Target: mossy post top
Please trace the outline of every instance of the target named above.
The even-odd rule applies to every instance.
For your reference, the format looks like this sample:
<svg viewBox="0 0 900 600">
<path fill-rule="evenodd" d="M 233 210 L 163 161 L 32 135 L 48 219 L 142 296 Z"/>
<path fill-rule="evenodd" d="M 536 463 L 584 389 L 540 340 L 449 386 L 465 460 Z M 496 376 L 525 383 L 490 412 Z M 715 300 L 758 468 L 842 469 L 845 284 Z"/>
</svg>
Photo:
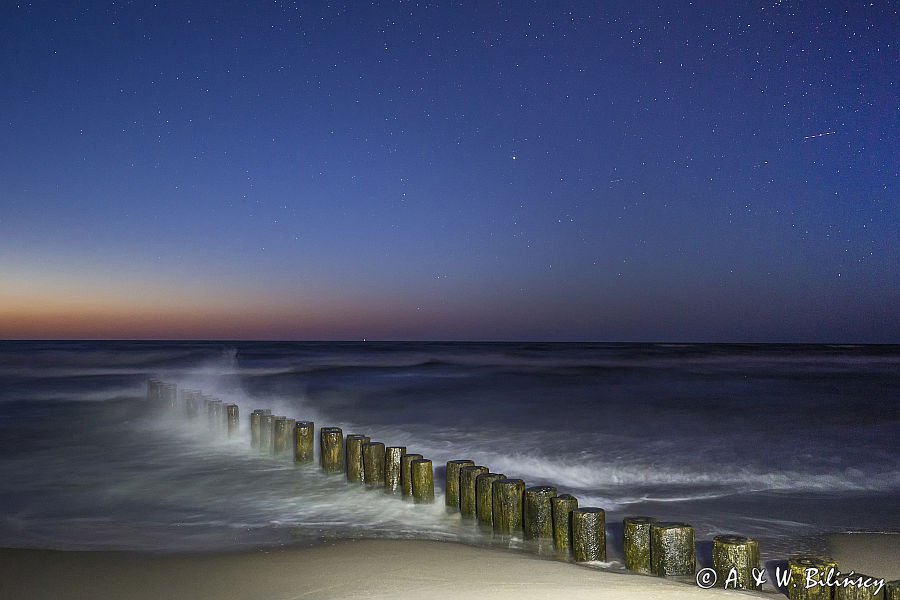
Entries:
<svg viewBox="0 0 900 600">
<path fill-rule="evenodd" d="M 741 546 L 749 543 L 753 544 L 757 543 L 755 539 L 744 536 L 733 534 L 724 534 L 715 536 L 713 541 L 719 544 Z"/>
</svg>

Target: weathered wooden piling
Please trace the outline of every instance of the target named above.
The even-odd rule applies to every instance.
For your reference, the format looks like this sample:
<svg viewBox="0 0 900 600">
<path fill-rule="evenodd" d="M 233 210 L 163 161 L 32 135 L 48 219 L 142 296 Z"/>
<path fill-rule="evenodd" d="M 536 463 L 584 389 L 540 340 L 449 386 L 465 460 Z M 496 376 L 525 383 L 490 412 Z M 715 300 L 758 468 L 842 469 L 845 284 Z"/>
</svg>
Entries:
<svg viewBox="0 0 900 600">
<path fill-rule="evenodd" d="M 475 479 L 476 509 L 476 517 L 479 523 L 488 527 L 492 527 L 493 523 L 493 512 L 492 508 L 493 504 L 492 500 L 493 496 L 492 486 L 495 481 L 506 478 L 505 474 L 488 472 L 477 475 Z"/>
<path fill-rule="evenodd" d="M 284 441 L 285 447 L 281 455 L 293 457 L 294 453 L 294 431 L 296 420 L 292 418 L 286 418 L 285 424 Z"/>
<path fill-rule="evenodd" d="M 341 428 L 337 427 L 324 427 L 320 429 L 320 463 L 322 470 L 328 473 L 340 473 L 344 471 L 344 461 L 343 434 Z"/>
<path fill-rule="evenodd" d="M 572 523 L 572 547 L 575 560 L 579 562 L 592 561 L 606 561 L 607 553 L 606 547 L 605 512 L 602 508 L 590 507 L 581 507 L 573 510 L 570 516 Z"/>
<path fill-rule="evenodd" d="M 558 553 L 566 556 L 570 553 L 572 545 L 572 531 L 571 512 L 578 508 L 578 501 L 574 496 L 567 494 L 561 494 L 550 499 L 551 505 L 551 513 L 553 532 L 553 544 Z"/>
<path fill-rule="evenodd" d="M 284 454 L 288 448 L 288 440 L 287 417 L 283 416 L 275 416 L 273 424 L 273 455 L 278 456 Z"/>
<path fill-rule="evenodd" d="M 173 383 L 161 383 L 161 391 L 160 389 L 162 405 L 169 409 L 177 409 L 177 385 Z"/>
<path fill-rule="evenodd" d="M 314 461 L 314 422 L 310 421 L 298 421 L 295 423 L 293 436 L 294 442 L 294 463 L 308 463 Z"/>
<path fill-rule="evenodd" d="M 198 413 L 200 392 L 197 390 L 184 390 L 181 392 L 185 409 L 185 413 L 188 419 L 193 419 L 197 417 Z"/>
<path fill-rule="evenodd" d="M 445 504 L 453 510 L 459 510 L 460 506 L 460 469 L 465 466 L 474 466 L 474 461 L 466 459 L 451 460 L 446 462 L 445 485 Z"/>
<path fill-rule="evenodd" d="M 282 415 L 274 415 L 272 423 L 272 454 L 277 455 L 285 451 L 285 441 L 286 417 Z"/>
<path fill-rule="evenodd" d="M 255 409 L 250 415 L 251 446 L 251 448 L 256 449 L 260 448 L 261 419 L 264 413 L 263 409 Z"/>
<path fill-rule="evenodd" d="M 525 539 L 539 540 L 543 539 L 550 540 L 553 536 L 553 527 L 551 499 L 557 496 L 557 488 L 550 486 L 533 486 L 525 489 L 524 493 L 523 528 Z"/>
<path fill-rule="evenodd" d="M 661 576 L 693 576 L 696 569 L 696 558 L 693 527 L 684 523 L 656 522 L 651 525 L 651 569 L 654 575 Z"/>
<path fill-rule="evenodd" d="M 227 425 L 227 430 L 229 437 L 235 436 L 239 431 L 239 407 L 235 404 L 229 404 L 224 408 L 226 409 Z"/>
<path fill-rule="evenodd" d="M 200 413 L 200 409 L 202 404 L 202 392 L 199 390 L 192 390 L 190 396 L 190 404 L 188 411 L 189 416 L 192 420 L 198 418 Z"/>
<path fill-rule="evenodd" d="M 401 489 L 401 461 L 402 457 L 406 452 L 406 446 L 391 446 L 385 448 L 384 469 L 384 479 L 385 491 L 388 493 L 399 493 Z"/>
<path fill-rule="evenodd" d="M 788 599 L 793 600 L 831 600 L 833 595 L 833 587 L 829 585 L 808 585 L 809 580 L 824 583 L 829 582 L 829 575 L 833 578 L 837 571 L 837 564 L 832 558 L 817 556 L 800 556 L 788 559 L 788 567 L 790 571 L 790 577 L 788 585 Z"/>
<path fill-rule="evenodd" d="M 362 448 L 363 444 L 370 441 L 370 437 L 360 434 L 351 434 L 346 436 L 345 444 L 346 448 L 345 460 L 346 462 L 346 474 L 347 480 L 351 482 L 361 483 L 365 480 L 363 476 L 364 470 L 364 466 Z"/>
<path fill-rule="evenodd" d="M 523 499 L 525 487 L 524 480 L 504 478 L 492 482 L 492 508 L 493 530 L 496 534 L 511 535 L 521 534 L 523 526 Z"/>
<path fill-rule="evenodd" d="M 411 465 L 412 461 L 422 459 L 424 455 L 413 453 L 406 453 L 401 458 L 401 487 L 402 495 L 409 497 L 413 496 Z"/>
<path fill-rule="evenodd" d="M 267 412 L 262 413 L 260 423 L 260 438 L 259 451 L 263 454 L 272 454 L 274 448 L 273 444 L 274 430 L 274 416 Z"/>
<path fill-rule="evenodd" d="M 886 582 L 884 590 L 884 600 L 900 600 L 900 580 L 895 580 Z"/>
<path fill-rule="evenodd" d="M 225 412 L 223 409 L 223 404 L 221 400 L 217 399 L 212 399 L 208 405 L 208 414 L 210 418 L 210 426 L 214 431 L 218 431 L 222 429 L 225 422 Z"/>
<path fill-rule="evenodd" d="M 412 492 L 415 503 L 434 503 L 434 494 L 433 471 L 432 461 L 428 459 L 417 459 L 410 462 L 412 485 Z"/>
<path fill-rule="evenodd" d="M 474 518 L 476 515 L 476 498 L 475 481 L 478 476 L 490 472 L 487 467 L 476 465 L 468 465 L 460 468 L 459 473 L 459 509 L 463 517 L 470 517 Z"/>
<path fill-rule="evenodd" d="M 834 593 L 833 600 L 885 600 L 885 591 L 883 588 L 874 593 L 881 578 L 876 578 L 862 573 L 850 572 L 852 573 L 842 573 L 835 577 Z"/>
<path fill-rule="evenodd" d="M 634 572 L 644 574 L 652 574 L 651 555 L 651 527 L 658 519 L 645 516 L 634 516 L 623 518 L 623 536 L 624 560 L 626 568 Z"/>
<path fill-rule="evenodd" d="M 273 450 L 273 432 L 274 418 L 270 413 L 263 412 L 260 417 L 260 427 L 259 450 L 261 454 L 271 454 Z"/>
<path fill-rule="evenodd" d="M 714 537 L 712 551 L 713 567 L 717 575 L 717 585 L 734 589 L 759 590 L 760 588 L 753 576 L 754 569 L 760 569 L 759 543 L 754 539 L 737 535 L 721 535 Z"/>
<path fill-rule="evenodd" d="M 385 444 L 380 442 L 370 442 L 362 443 L 362 448 L 364 467 L 364 481 L 368 487 L 384 487 L 385 462 Z"/>
<path fill-rule="evenodd" d="M 204 396 L 204 402 L 206 405 L 206 415 L 209 420 L 209 427 L 214 431 L 218 429 L 222 415 L 219 411 L 219 406 L 222 401 L 217 398 L 214 398 L 210 396 Z"/>
</svg>

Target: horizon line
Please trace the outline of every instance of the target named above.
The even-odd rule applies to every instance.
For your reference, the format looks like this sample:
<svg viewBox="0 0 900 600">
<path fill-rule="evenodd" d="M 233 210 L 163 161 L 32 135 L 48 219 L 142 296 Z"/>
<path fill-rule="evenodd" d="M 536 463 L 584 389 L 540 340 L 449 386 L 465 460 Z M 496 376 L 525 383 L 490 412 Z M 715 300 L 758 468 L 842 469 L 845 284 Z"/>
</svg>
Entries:
<svg viewBox="0 0 900 600">
<path fill-rule="evenodd" d="M 33 342 L 98 342 L 167 343 L 271 343 L 346 344 L 543 344 L 566 345 L 592 344 L 615 345 L 717 345 L 756 346 L 831 346 L 835 347 L 884 346 L 899 346 L 900 342 L 802 341 L 705 341 L 662 340 L 652 341 L 626 340 L 550 340 L 528 339 L 349 339 L 300 339 L 278 338 L 0 338 L 0 343 Z"/>
</svg>

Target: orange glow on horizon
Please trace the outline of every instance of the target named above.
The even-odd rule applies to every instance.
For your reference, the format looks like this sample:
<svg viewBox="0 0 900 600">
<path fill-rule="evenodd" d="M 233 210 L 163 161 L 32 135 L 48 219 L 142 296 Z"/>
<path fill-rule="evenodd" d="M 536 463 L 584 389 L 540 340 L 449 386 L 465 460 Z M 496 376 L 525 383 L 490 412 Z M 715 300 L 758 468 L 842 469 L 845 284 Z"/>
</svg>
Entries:
<svg viewBox="0 0 900 600">
<path fill-rule="evenodd" d="M 346 317 L 353 312 L 345 303 L 334 299 L 302 297 L 298 294 L 275 297 L 241 289 L 216 289 L 209 286 L 176 285 L 171 282 L 153 282 L 140 285 L 95 285 L 90 282 L 77 286 L 55 282 L 19 279 L 17 287 L 0 289 L 0 339 L 243 339 L 252 338 L 269 339 L 292 335 L 308 338 L 322 338 L 343 331 L 348 336 L 360 320 Z"/>
</svg>

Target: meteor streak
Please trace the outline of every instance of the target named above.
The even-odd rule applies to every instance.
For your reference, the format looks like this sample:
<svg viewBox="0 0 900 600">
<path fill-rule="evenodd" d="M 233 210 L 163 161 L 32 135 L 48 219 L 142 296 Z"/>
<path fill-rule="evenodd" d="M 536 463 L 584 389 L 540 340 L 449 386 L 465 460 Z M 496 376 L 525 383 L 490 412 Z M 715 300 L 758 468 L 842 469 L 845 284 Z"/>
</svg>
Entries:
<svg viewBox="0 0 900 600">
<path fill-rule="evenodd" d="M 837 132 L 833 131 L 828 131 L 803 137 L 802 139 L 805 140 L 822 137 L 835 134 Z"/>
</svg>

